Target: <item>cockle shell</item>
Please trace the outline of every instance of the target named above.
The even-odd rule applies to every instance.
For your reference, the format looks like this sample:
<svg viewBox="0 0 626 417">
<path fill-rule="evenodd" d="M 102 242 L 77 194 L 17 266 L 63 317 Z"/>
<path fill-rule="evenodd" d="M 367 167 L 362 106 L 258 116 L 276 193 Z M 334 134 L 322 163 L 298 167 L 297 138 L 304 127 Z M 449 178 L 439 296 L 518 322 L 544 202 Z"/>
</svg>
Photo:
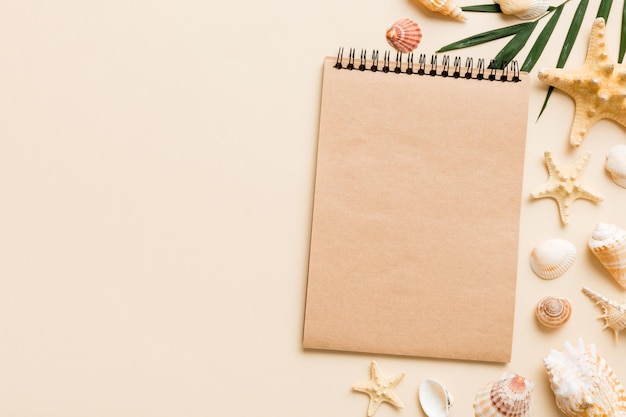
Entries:
<svg viewBox="0 0 626 417">
<path fill-rule="evenodd" d="M 597 318 L 605 320 L 605 325 L 603 329 L 610 328 L 614 331 L 615 339 L 615 343 L 618 344 L 618 333 L 626 327 L 626 304 L 620 304 L 590 289 L 583 287 L 582 292 L 590 298 L 602 309 L 603 314 Z"/>
<path fill-rule="evenodd" d="M 616 184 L 626 189 L 626 145 L 618 145 L 611 148 L 606 158 L 605 168 L 610 173 L 613 180 Z"/>
<path fill-rule="evenodd" d="M 536 306 L 536 317 L 540 323 L 547 327 L 554 328 L 560 327 L 568 321 L 571 315 L 572 307 L 568 299 L 548 296 L 541 299 Z"/>
<path fill-rule="evenodd" d="M 626 230 L 621 229 L 615 224 L 599 223 L 596 227 L 588 241 L 588 246 L 591 251 L 617 282 L 624 288 L 626 288 Z"/>
<path fill-rule="evenodd" d="M 559 351 L 552 349 L 544 361 L 550 383 L 558 408 L 569 417 L 626 417 L 626 397 L 623 387 L 615 374 L 602 357 L 598 355 L 594 344 L 585 345 L 581 338 L 577 347 L 573 347 L 569 342 L 565 342 L 565 351 Z"/>
<path fill-rule="evenodd" d="M 403 18 L 393 23 L 386 31 L 386 37 L 387 41 L 393 48 L 402 53 L 407 53 L 413 51 L 419 44 L 422 38 L 422 33 L 419 25 L 415 22 L 407 18 Z"/>
<path fill-rule="evenodd" d="M 534 383 L 512 372 L 506 372 L 501 375 L 499 379 L 491 382 L 478 392 L 475 398 L 473 406 L 474 407 L 475 417 L 529 417 L 532 413 L 532 392 L 534 388 Z"/>
<path fill-rule="evenodd" d="M 530 256 L 530 266 L 534 273 L 541 278 L 548 280 L 556 278 L 565 273 L 572 265 L 576 257 L 576 249 L 572 243 L 563 239 L 549 239 L 534 247 Z"/>
<path fill-rule="evenodd" d="M 454 398 L 448 391 L 439 381 L 430 378 L 422 381 L 419 387 L 419 402 L 425 414 L 429 417 L 447 417 L 454 402 Z"/>
<path fill-rule="evenodd" d="M 420 3 L 430 10 L 437 12 L 445 16 L 449 16 L 461 21 L 466 21 L 467 19 L 464 13 L 460 7 L 452 0 L 419 0 Z"/>
<path fill-rule="evenodd" d="M 494 0 L 494 3 L 499 4 L 503 14 L 510 15 L 514 15 L 523 20 L 532 20 L 544 14 L 548 9 L 551 3 L 547 0 Z"/>
</svg>

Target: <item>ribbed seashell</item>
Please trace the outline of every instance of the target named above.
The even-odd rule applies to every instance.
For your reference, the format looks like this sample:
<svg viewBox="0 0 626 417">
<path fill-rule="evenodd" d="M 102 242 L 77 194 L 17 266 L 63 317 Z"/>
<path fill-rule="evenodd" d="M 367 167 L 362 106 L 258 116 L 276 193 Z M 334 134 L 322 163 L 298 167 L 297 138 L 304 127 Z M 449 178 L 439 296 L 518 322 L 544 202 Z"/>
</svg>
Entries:
<svg viewBox="0 0 626 417">
<path fill-rule="evenodd" d="M 540 323 L 547 327 L 556 328 L 565 324 L 570 318 L 572 309 L 571 304 L 568 299 L 548 296 L 541 299 L 536 306 L 536 317 Z"/>
<path fill-rule="evenodd" d="M 576 257 L 576 249 L 572 243 L 563 239 L 549 239 L 539 244 L 533 248 L 530 257 L 530 266 L 534 273 L 541 278 L 548 280 L 556 278 L 565 273 L 572 265 Z"/>
<path fill-rule="evenodd" d="M 603 314 L 597 318 L 605 320 L 605 325 L 603 329 L 609 328 L 614 331 L 615 341 L 616 345 L 618 342 L 618 336 L 620 331 L 626 328 L 626 304 L 620 304 L 588 288 L 583 287 L 582 292 L 590 298 L 602 309 Z"/>
<path fill-rule="evenodd" d="M 579 345 L 575 347 L 566 341 L 564 351 L 551 350 L 548 356 L 544 359 L 544 363 L 555 399 L 557 407 L 569 417 L 626 417 L 626 396 L 623 387 L 617 377 L 604 359 L 597 354 L 595 344 L 585 346 L 583 340 L 579 339 Z"/>
<path fill-rule="evenodd" d="M 532 413 L 532 392 L 534 388 L 534 383 L 512 372 L 506 372 L 501 375 L 499 379 L 491 382 L 478 392 L 475 398 L 473 406 L 474 407 L 475 417 L 529 417 Z"/>
<path fill-rule="evenodd" d="M 599 223 L 596 227 L 588 241 L 588 246 L 591 251 L 617 282 L 624 288 L 626 288 L 626 231 L 613 224 Z"/>
<path fill-rule="evenodd" d="M 514 15 L 520 19 L 525 20 L 532 20 L 544 14 L 548 9 L 550 5 L 549 0 L 494 0 L 494 3 L 499 4 L 503 14 L 510 15 Z"/>
<path fill-rule="evenodd" d="M 605 168 L 610 173 L 613 180 L 616 184 L 626 189 L 626 145 L 618 145 L 611 148 L 606 158 Z"/>
<path fill-rule="evenodd" d="M 449 16 L 458 20 L 462 21 L 466 21 L 467 19 L 464 13 L 458 5 L 452 0 L 420 0 L 418 1 L 431 11 L 437 12 L 445 16 Z"/>
<path fill-rule="evenodd" d="M 430 378 L 422 381 L 419 387 L 419 402 L 425 414 L 429 417 L 447 417 L 454 402 L 454 398 L 444 386 L 438 381 Z"/>
<path fill-rule="evenodd" d="M 415 22 L 407 18 L 402 18 L 391 25 L 386 32 L 386 37 L 387 41 L 393 48 L 402 53 L 407 53 L 413 51 L 419 44 L 422 38 L 422 33 L 419 25 Z"/>
</svg>

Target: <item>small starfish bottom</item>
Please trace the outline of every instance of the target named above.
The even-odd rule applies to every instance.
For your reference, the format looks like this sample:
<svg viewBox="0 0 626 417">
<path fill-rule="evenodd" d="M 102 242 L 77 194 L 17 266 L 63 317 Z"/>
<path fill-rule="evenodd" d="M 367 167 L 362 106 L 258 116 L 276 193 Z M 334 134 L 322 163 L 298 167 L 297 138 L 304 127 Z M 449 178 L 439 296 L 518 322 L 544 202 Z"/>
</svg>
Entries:
<svg viewBox="0 0 626 417">
<path fill-rule="evenodd" d="M 534 198 L 552 198 L 557 202 L 559 209 L 560 217 L 563 223 L 567 225 L 570 219 L 570 209 L 573 202 L 577 199 L 586 199 L 595 202 L 601 202 L 605 198 L 600 194 L 584 187 L 580 180 L 583 171 L 589 162 L 591 154 L 588 152 L 579 157 L 573 165 L 561 167 L 556 165 L 550 151 L 544 153 L 545 162 L 548 170 L 549 177 L 546 183 L 530 194 Z"/>
<path fill-rule="evenodd" d="M 370 367 L 370 382 L 353 385 L 353 390 L 364 393 L 369 395 L 370 398 L 368 408 L 367 416 L 371 417 L 383 402 L 387 402 L 399 408 L 404 408 L 403 404 L 393 391 L 394 387 L 401 382 L 405 374 L 403 373 L 397 375 L 391 378 L 385 378 L 381 376 L 376 362 L 372 360 Z"/>
</svg>

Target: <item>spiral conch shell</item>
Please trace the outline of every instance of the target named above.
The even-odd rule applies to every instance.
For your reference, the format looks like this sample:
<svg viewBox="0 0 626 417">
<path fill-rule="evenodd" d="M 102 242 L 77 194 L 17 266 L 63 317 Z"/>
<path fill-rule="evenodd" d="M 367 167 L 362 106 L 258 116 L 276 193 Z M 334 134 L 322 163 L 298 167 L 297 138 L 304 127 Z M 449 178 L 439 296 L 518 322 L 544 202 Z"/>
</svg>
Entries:
<svg viewBox="0 0 626 417">
<path fill-rule="evenodd" d="M 474 407 L 475 417 L 530 417 L 532 413 L 532 392 L 534 389 L 534 383 L 523 377 L 511 372 L 506 372 L 501 375 L 499 379 L 491 382 L 478 392 L 475 398 L 473 406 Z"/>
<path fill-rule="evenodd" d="M 514 15 L 523 20 L 532 20 L 544 14 L 548 9 L 550 5 L 549 0 L 494 0 L 494 3 L 499 4 L 503 14 Z"/>
<path fill-rule="evenodd" d="M 549 296 L 541 299 L 538 303 L 536 309 L 536 317 L 540 323 L 547 327 L 556 328 L 565 324 L 570 318 L 572 309 L 571 304 L 568 299 Z"/>
<path fill-rule="evenodd" d="M 447 417 L 455 400 L 450 393 L 439 381 L 429 378 L 422 381 L 419 387 L 419 402 L 425 414 L 429 417 Z"/>
<path fill-rule="evenodd" d="M 564 239 L 549 239 L 534 247 L 530 256 L 530 266 L 534 273 L 541 278 L 548 280 L 557 278 L 566 272 L 572 265 L 576 257 L 576 249 L 572 243 Z"/>
<path fill-rule="evenodd" d="M 591 251 L 602 264 L 609 272 L 614 279 L 624 288 L 626 288 L 626 231 L 613 224 L 599 223 L 596 227 L 588 241 L 588 246 Z"/>
<path fill-rule="evenodd" d="M 626 328 L 626 304 L 620 304 L 588 288 L 583 287 L 582 292 L 586 295 L 602 309 L 603 313 L 599 318 L 604 319 L 605 323 L 604 329 L 609 328 L 614 331 L 615 339 L 615 343 L 618 344 L 618 335 L 620 331 Z"/>
<path fill-rule="evenodd" d="M 422 33 L 419 25 L 415 22 L 407 18 L 403 18 L 393 23 L 386 31 L 386 37 L 387 41 L 393 48 L 402 53 L 407 53 L 413 51 L 419 44 L 422 38 Z"/>
<path fill-rule="evenodd" d="M 569 342 L 565 342 L 565 351 L 551 350 L 548 356 L 544 359 L 544 363 L 555 399 L 557 407 L 569 417 L 626 417 L 626 396 L 623 387 L 615 374 L 603 358 L 598 355 L 594 344 L 585 345 L 581 338 L 577 347 L 573 347 Z"/>
<path fill-rule="evenodd" d="M 458 20 L 462 21 L 466 21 L 467 19 L 464 13 L 460 7 L 452 0 L 419 0 L 420 3 L 430 10 L 437 12 L 445 16 L 449 16 Z"/>
</svg>

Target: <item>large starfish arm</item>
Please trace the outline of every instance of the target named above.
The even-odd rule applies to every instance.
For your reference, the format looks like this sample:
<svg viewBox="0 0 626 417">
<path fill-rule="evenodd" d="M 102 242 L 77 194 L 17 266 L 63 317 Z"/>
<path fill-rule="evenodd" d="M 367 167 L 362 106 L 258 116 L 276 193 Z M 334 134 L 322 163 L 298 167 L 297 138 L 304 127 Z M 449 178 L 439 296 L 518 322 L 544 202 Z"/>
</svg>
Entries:
<svg viewBox="0 0 626 417">
<path fill-rule="evenodd" d="M 604 196 L 599 193 L 593 192 L 590 191 L 580 187 L 576 187 L 575 193 L 576 193 L 577 198 L 586 199 L 595 202 L 601 202 L 604 200 Z"/>
<path fill-rule="evenodd" d="M 582 143 L 588 131 L 596 122 L 594 109 L 589 108 L 583 103 L 577 103 L 574 118 L 570 132 L 569 142 L 572 146 L 577 147 Z"/>
</svg>

